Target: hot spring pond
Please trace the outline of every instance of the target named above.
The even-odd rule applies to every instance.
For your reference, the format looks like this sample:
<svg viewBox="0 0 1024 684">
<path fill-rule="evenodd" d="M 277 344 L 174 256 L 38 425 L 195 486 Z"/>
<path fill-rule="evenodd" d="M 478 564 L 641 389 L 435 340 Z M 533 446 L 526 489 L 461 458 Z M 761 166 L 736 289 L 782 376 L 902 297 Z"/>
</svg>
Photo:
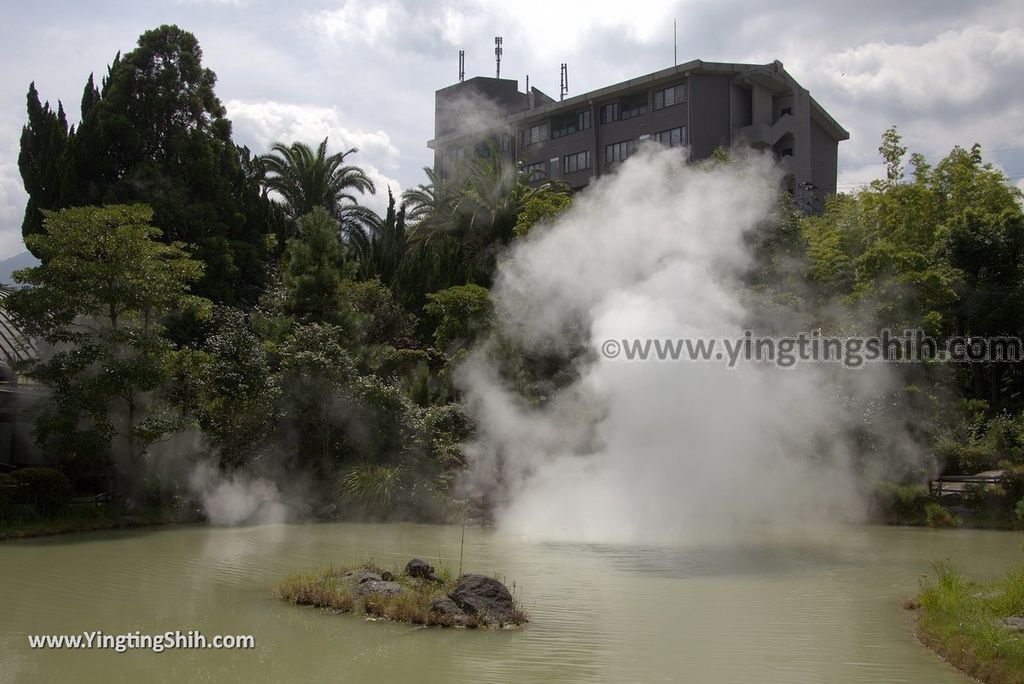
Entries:
<svg viewBox="0 0 1024 684">
<path fill-rule="evenodd" d="M 273 583 L 294 570 L 373 558 L 394 566 L 413 556 L 457 565 L 461 528 L 407 525 L 306 524 L 239 528 L 179 527 L 87 534 L 0 543 L 0 681 L 63 682 L 151 681 L 434 682 L 880 682 L 969 682 L 914 640 L 911 614 L 900 609 L 900 600 L 915 593 L 918 579 L 936 559 L 949 558 L 977 579 L 994 579 L 1021 558 L 1021 536 L 1013 533 L 868 527 L 847 527 L 786 533 L 751 532 L 746 538 L 689 543 L 675 547 L 628 547 L 536 542 L 487 530 L 467 530 L 465 568 L 503 576 L 521 599 L 533 622 L 524 629 L 506 631 L 414 628 L 404 624 L 376 623 L 278 602 L 269 594 Z M 213 634 L 254 634 L 254 650 L 132 651 L 120 654 L 105 650 L 43 651 L 29 649 L 27 635 L 92 631 L 158 633 L 191 629 Z"/>
</svg>

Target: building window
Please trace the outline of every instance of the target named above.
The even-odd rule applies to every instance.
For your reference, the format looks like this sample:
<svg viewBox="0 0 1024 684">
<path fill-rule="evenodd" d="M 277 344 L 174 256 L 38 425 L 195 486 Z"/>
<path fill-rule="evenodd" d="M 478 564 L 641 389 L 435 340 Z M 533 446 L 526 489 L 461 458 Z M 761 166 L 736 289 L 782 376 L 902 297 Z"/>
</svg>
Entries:
<svg viewBox="0 0 1024 684">
<path fill-rule="evenodd" d="M 523 147 L 541 142 L 547 138 L 547 123 L 542 123 L 526 128 L 520 130 L 520 142 Z"/>
<path fill-rule="evenodd" d="M 500 152 L 505 153 L 511 153 L 513 150 L 513 136 L 508 133 L 501 133 L 497 139 L 497 145 Z"/>
<path fill-rule="evenodd" d="M 620 110 L 620 119 L 624 120 L 637 117 L 647 113 L 647 102 L 646 93 L 644 95 L 632 98 L 622 100 Z"/>
<path fill-rule="evenodd" d="M 681 146 L 687 144 L 686 131 L 686 127 L 678 127 L 659 132 L 652 135 L 653 139 L 658 142 L 669 147 Z"/>
<path fill-rule="evenodd" d="M 567 155 L 563 157 L 563 169 L 566 174 L 584 170 L 591 168 L 591 154 L 590 149 L 573 154 Z"/>
<path fill-rule="evenodd" d="M 675 105 L 682 104 L 685 100 L 685 87 L 682 83 L 681 84 L 654 91 L 653 98 L 653 109 L 656 110 Z"/>
<path fill-rule="evenodd" d="M 588 108 L 566 115 L 554 118 L 551 124 L 551 138 L 553 139 L 573 134 L 591 127 L 591 112 Z"/>
<path fill-rule="evenodd" d="M 523 167 L 523 171 L 526 175 L 527 181 L 532 182 L 542 180 L 547 176 L 545 167 L 547 163 L 542 161 L 526 165 Z"/>
<path fill-rule="evenodd" d="M 600 122 L 604 124 L 619 120 L 620 106 L 618 102 L 607 104 L 602 106 L 600 110 Z"/>
<path fill-rule="evenodd" d="M 637 145 L 637 140 L 629 140 L 611 144 L 605 146 L 605 162 L 608 164 L 625 161 L 635 150 Z"/>
<path fill-rule="evenodd" d="M 647 113 L 647 99 L 646 94 L 641 95 L 628 98 L 623 98 L 618 102 L 607 104 L 601 107 L 600 119 L 602 124 L 610 123 L 614 121 L 630 119 Z"/>
</svg>

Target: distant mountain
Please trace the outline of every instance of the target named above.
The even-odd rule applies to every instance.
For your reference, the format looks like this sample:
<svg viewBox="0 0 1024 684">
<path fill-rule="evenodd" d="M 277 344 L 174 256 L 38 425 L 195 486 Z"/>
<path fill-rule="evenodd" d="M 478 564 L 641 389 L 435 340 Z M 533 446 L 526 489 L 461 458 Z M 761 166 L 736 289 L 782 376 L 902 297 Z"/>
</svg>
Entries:
<svg viewBox="0 0 1024 684">
<path fill-rule="evenodd" d="M 14 284 L 11 275 L 12 272 L 19 269 L 37 265 L 41 262 L 29 252 L 25 251 L 4 260 L 0 261 L 0 284 Z"/>
</svg>

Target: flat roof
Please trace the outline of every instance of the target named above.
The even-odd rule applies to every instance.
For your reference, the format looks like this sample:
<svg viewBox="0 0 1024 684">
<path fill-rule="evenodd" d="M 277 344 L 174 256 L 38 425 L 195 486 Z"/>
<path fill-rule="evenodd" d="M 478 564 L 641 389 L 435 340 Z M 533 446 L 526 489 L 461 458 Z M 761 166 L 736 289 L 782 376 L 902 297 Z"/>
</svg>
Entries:
<svg viewBox="0 0 1024 684">
<path fill-rule="evenodd" d="M 722 63 L 693 60 L 687 62 L 568 98 L 510 114 L 500 119 L 501 123 L 514 124 L 532 118 L 553 115 L 564 109 L 570 109 L 632 89 L 691 73 L 741 75 L 778 89 L 800 85 L 785 69 L 779 60 L 765 64 Z M 810 97 L 812 117 L 838 140 L 849 140 L 849 134 L 814 98 Z M 465 136 L 451 133 L 428 141 L 428 148 L 434 149 L 435 143 L 457 140 Z M 463 84 L 456 84 L 436 91 L 440 93 Z M 499 79 L 504 82 L 514 79 Z"/>
</svg>

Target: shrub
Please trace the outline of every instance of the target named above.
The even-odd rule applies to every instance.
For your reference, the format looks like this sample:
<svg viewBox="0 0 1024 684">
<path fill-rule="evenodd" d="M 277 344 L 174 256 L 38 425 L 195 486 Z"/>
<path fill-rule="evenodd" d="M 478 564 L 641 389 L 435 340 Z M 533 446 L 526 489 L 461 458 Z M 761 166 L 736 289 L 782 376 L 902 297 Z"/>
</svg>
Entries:
<svg viewBox="0 0 1024 684">
<path fill-rule="evenodd" d="M 1017 502 L 1015 509 L 1015 514 L 1018 520 L 1024 521 L 1024 497 Z"/>
<path fill-rule="evenodd" d="M 920 525 L 926 521 L 925 508 L 931 499 L 927 488 L 919 484 L 907 484 L 901 485 L 889 482 L 881 482 L 876 487 L 875 496 L 881 518 L 885 521 L 896 524 Z"/>
<path fill-rule="evenodd" d="M 72 493 L 71 483 L 63 473 L 55 469 L 34 467 L 16 470 L 12 476 L 15 481 L 15 503 L 24 508 L 26 513 L 43 516 L 57 513 L 69 503 Z"/>
<path fill-rule="evenodd" d="M 979 444 L 964 446 L 960 451 L 957 460 L 957 471 L 963 474 L 973 474 L 981 471 L 993 469 L 997 466 L 1000 456 L 992 447 L 986 444 Z"/>
<path fill-rule="evenodd" d="M 1021 463 L 1024 452 L 1024 421 L 1021 416 L 1012 417 L 1006 414 L 1000 414 L 989 421 L 984 441 L 989 448 L 1001 458 L 1009 461 L 1014 464 Z"/>
<path fill-rule="evenodd" d="M 0 473 L 0 518 L 4 518 L 12 511 L 15 500 L 15 494 L 17 482 L 11 475 Z"/>
<path fill-rule="evenodd" d="M 382 515 L 387 515 L 397 502 L 404 489 L 403 477 L 405 469 L 401 466 L 388 466 L 359 463 L 340 478 L 338 485 L 341 493 L 364 505 L 369 509 Z"/>
<path fill-rule="evenodd" d="M 929 527 L 938 528 L 956 527 L 957 523 L 957 519 L 946 509 L 937 503 L 932 502 L 925 505 L 924 510 L 927 522 Z"/>
</svg>

